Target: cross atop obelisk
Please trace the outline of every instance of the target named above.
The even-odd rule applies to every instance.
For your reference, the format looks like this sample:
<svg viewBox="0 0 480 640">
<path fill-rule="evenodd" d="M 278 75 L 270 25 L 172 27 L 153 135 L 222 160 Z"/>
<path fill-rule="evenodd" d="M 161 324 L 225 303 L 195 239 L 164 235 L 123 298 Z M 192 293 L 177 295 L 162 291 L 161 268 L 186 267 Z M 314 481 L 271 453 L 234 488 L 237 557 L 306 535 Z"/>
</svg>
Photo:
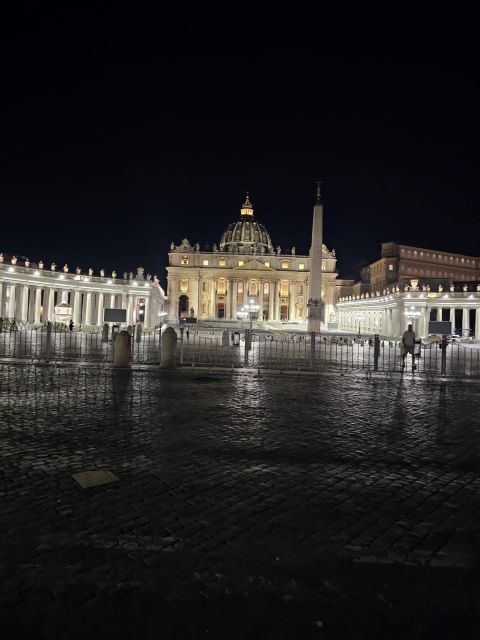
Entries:
<svg viewBox="0 0 480 640">
<path fill-rule="evenodd" d="M 323 208 L 321 194 L 321 182 L 317 182 L 316 201 L 313 210 L 312 239 L 311 246 L 308 310 L 307 327 L 308 331 L 318 333 L 320 332 L 321 324 L 323 317 L 323 304 L 321 299 L 322 283 L 323 234 Z"/>
</svg>

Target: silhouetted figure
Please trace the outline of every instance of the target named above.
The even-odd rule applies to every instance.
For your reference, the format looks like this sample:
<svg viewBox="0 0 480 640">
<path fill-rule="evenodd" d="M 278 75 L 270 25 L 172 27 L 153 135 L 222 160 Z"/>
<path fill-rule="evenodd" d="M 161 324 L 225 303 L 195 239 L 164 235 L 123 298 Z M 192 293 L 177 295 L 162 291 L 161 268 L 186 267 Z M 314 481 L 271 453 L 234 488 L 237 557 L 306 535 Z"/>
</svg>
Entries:
<svg viewBox="0 0 480 640">
<path fill-rule="evenodd" d="M 73 331 L 74 323 L 72 318 L 69 323 L 69 330 L 72 331 Z"/>
</svg>

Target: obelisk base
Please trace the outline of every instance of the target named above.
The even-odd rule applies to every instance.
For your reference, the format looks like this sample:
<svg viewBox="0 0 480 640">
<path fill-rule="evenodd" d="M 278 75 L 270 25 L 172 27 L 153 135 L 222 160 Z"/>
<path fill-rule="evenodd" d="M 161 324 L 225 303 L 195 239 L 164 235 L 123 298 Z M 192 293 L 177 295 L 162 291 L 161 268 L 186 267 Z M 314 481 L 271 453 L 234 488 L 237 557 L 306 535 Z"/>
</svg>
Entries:
<svg viewBox="0 0 480 640">
<path fill-rule="evenodd" d="M 307 331 L 311 332 L 320 333 L 321 328 L 321 324 L 323 320 L 324 305 L 322 301 L 318 299 L 309 299 L 308 304 Z"/>
</svg>

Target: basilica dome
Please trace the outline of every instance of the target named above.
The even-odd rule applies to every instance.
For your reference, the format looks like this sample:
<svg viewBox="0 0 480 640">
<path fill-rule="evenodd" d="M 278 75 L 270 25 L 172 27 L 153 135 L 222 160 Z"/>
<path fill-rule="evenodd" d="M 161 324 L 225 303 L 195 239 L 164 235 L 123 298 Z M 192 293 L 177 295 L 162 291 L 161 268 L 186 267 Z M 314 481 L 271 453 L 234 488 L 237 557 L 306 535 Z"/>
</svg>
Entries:
<svg viewBox="0 0 480 640">
<path fill-rule="evenodd" d="M 252 204 L 247 193 L 245 202 L 242 206 L 239 219 L 229 225 L 222 235 L 220 242 L 220 250 L 223 251 L 243 253 L 275 253 L 270 236 L 264 225 L 256 220 L 253 214 L 254 212 Z"/>
</svg>

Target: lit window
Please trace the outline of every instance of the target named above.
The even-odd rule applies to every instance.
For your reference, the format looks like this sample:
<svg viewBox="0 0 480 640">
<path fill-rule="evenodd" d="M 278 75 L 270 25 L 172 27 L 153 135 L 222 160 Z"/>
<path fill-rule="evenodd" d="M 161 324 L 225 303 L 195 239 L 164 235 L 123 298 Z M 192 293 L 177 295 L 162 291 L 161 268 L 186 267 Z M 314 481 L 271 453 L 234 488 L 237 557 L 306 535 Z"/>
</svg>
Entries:
<svg viewBox="0 0 480 640">
<path fill-rule="evenodd" d="M 243 295 L 243 282 L 239 282 L 237 286 L 237 291 L 238 293 L 242 293 Z"/>
<path fill-rule="evenodd" d="M 303 263 L 299 263 L 299 270 L 304 270 L 305 268 L 305 264 Z"/>
<path fill-rule="evenodd" d="M 257 294 L 257 282 L 255 281 L 251 281 L 249 284 L 249 295 L 254 296 L 258 295 Z"/>
<path fill-rule="evenodd" d="M 264 295 L 269 295 L 269 283 L 267 282 L 265 282 L 263 287 Z"/>
<path fill-rule="evenodd" d="M 202 285 L 202 290 L 203 292 L 207 292 L 207 282 L 203 282 Z"/>
<path fill-rule="evenodd" d="M 180 289 L 182 293 L 186 293 L 188 289 L 188 280 L 184 279 L 182 279 L 180 283 Z"/>
<path fill-rule="evenodd" d="M 282 261 L 281 266 L 282 269 L 288 269 L 289 267 L 289 262 L 287 261 Z"/>
<path fill-rule="evenodd" d="M 224 279 L 220 279 L 218 282 L 218 286 L 217 289 L 219 294 L 225 294 L 225 281 Z"/>
<path fill-rule="evenodd" d="M 189 261 L 188 257 L 186 256 L 182 256 L 181 260 L 181 264 L 184 265 L 188 265 Z"/>
<path fill-rule="evenodd" d="M 270 267 L 270 262 L 267 261 L 263 264 L 267 267 Z"/>
<path fill-rule="evenodd" d="M 244 265 L 244 261 L 242 260 L 241 259 L 238 263 L 239 268 L 240 267 Z"/>
<path fill-rule="evenodd" d="M 280 286 L 280 295 L 284 296 L 288 296 L 289 289 L 288 282 L 282 282 Z"/>
<path fill-rule="evenodd" d="M 322 260 L 322 268 L 321 266 L 322 271 L 326 271 L 326 261 L 324 260 Z"/>
<path fill-rule="evenodd" d="M 203 266 L 208 266 L 209 262 L 209 260 L 207 259 L 203 259 Z"/>
<path fill-rule="evenodd" d="M 393 271 L 393 264 L 389 264 L 389 271 Z"/>
<path fill-rule="evenodd" d="M 221 267 L 225 267 L 226 265 L 226 260 L 224 259 L 219 259 L 218 265 Z"/>
</svg>

